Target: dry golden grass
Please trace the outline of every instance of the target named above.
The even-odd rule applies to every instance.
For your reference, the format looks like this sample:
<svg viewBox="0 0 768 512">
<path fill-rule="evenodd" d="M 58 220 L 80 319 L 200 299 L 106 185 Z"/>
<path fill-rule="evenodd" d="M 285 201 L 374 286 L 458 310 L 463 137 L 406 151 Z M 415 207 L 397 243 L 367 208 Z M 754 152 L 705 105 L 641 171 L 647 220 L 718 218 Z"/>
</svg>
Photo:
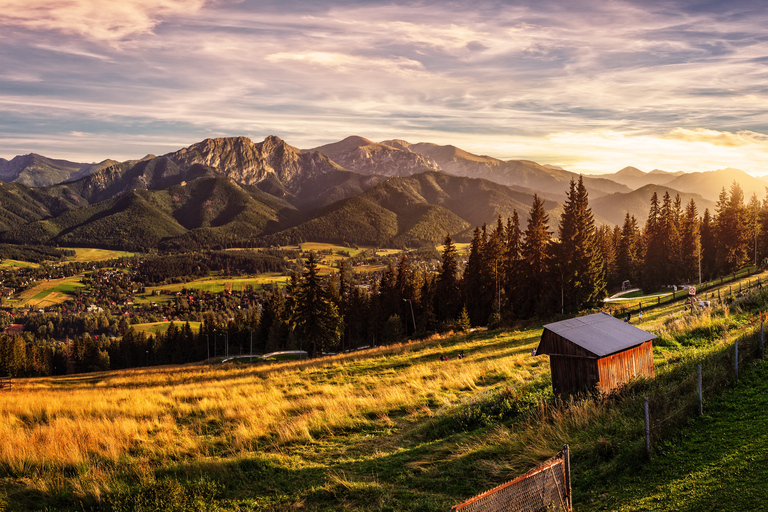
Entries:
<svg viewBox="0 0 768 512">
<path fill-rule="evenodd" d="M 530 358 L 531 349 L 538 341 L 540 330 L 501 336 L 490 336 L 446 341 L 438 339 L 387 347 L 315 361 L 290 362 L 254 367 L 235 365 L 166 367 L 17 381 L 11 391 L 0 393 L 0 466 L 13 476 L 28 478 L 43 476 L 48 485 L 70 486 L 74 491 L 94 495 L 107 491 L 117 475 L 169 461 L 237 457 L 258 451 L 314 442 L 324 437 L 377 425 L 388 426 L 433 414 L 438 408 L 458 402 L 463 393 L 495 385 L 501 381 L 511 385 L 526 382 L 549 369 L 545 358 Z M 452 357 L 448 362 L 438 360 L 444 352 Z M 454 356 L 461 350 L 468 355 L 461 360 Z"/>
</svg>

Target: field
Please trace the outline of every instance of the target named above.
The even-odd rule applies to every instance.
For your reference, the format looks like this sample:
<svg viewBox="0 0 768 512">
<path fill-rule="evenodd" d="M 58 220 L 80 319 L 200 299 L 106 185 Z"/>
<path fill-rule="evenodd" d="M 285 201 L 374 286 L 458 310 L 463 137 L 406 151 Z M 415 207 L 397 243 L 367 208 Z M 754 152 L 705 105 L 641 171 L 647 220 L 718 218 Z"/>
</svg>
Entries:
<svg viewBox="0 0 768 512">
<path fill-rule="evenodd" d="M 636 472 L 624 472 L 617 474 L 586 503 L 578 508 L 588 510 L 653 511 L 734 510 L 744 511 L 765 510 L 768 493 L 765 483 L 768 476 L 768 365 L 764 359 L 750 369 L 735 389 L 708 404 L 704 417 L 693 421 L 682 431 L 665 443 L 658 455 Z"/>
<path fill-rule="evenodd" d="M 33 268 L 37 268 L 39 265 L 35 263 L 16 260 L 10 259 L 3 259 L 0 264 L 0 268 L 6 269 L 15 268 L 25 268 L 29 267 Z"/>
<path fill-rule="evenodd" d="M 197 279 L 184 283 L 179 283 L 147 287 L 145 295 L 151 296 L 154 291 L 166 291 L 174 293 L 183 289 L 195 289 L 212 293 L 219 293 L 225 290 L 226 287 L 230 286 L 232 291 L 244 289 L 248 286 L 253 286 L 255 290 L 261 290 L 265 284 L 271 284 L 283 288 L 286 284 L 289 278 L 278 273 L 267 273 L 262 274 L 257 277 L 226 277 L 214 276 Z"/>
<path fill-rule="evenodd" d="M 560 402 L 551 400 L 548 358 L 530 356 L 541 335 L 541 327 L 520 331 L 484 331 L 440 337 L 316 360 L 274 363 L 176 366 L 15 381 L 13 390 L 0 392 L 0 509 L 19 510 L 277 510 L 448 510 L 453 504 L 517 476 L 569 443 L 572 448 L 575 501 L 579 510 L 664 510 L 678 492 L 690 497 L 679 510 L 712 509 L 732 491 L 719 485 L 721 480 L 738 487 L 747 462 L 759 464 L 768 457 L 762 435 L 750 435 L 744 430 L 768 424 L 762 401 L 733 406 L 726 396 L 711 406 L 711 414 L 660 445 L 650 465 L 641 463 L 642 420 L 632 388 L 626 392 L 626 401 L 613 402 L 596 397 Z M 692 315 L 678 302 L 647 310 L 641 325 L 660 335 L 654 351 L 659 386 L 691 357 L 721 349 L 723 331 L 732 336 L 754 325 L 752 315 L 726 305 Z M 751 504 L 755 491 L 747 486 L 742 503 Z M 736 444 L 717 444 L 720 437 L 737 437 Z M 735 391 L 751 396 L 746 390 L 749 376 Z"/>
<path fill-rule="evenodd" d="M 493 333 L 395 346 L 319 361 L 254 366 L 238 365 L 159 368 L 21 381 L 12 391 L 0 395 L 0 467 L 4 468 L 10 499 L 17 506 L 33 506 L 42 496 L 53 502 L 67 498 L 94 505 L 120 488 L 140 489 L 164 474 L 194 480 L 204 476 L 223 482 L 235 482 L 221 497 L 228 506 L 289 507 L 305 501 L 310 508 L 322 507 L 334 493 L 363 507 L 371 493 L 383 500 L 392 491 L 401 500 L 444 508 L 466 493 L 468 482 L 443 485 L 428 493 L 401 490 L 398 479 L 422 476 L 452 451 L 462 451 L 451 442 L 438 442 L 438 453 L 433 452 L 436 442 L 424 428 L 424 423 L 439 417 L 441 410 L 461 400 L 469 392 L 478 393 L 504 383 L 509 386 L 545 385 L 546 360 L 529 357 L 538 335 L 537 331 L 505 334 Z M 438 361 L 441 354 L 450 355 L 451 361 Z M 439 481 L 445 480 L 439 471 L 431 473 Z M 461 350 L 468 355 L 463 359 L 455 358 Z"/>
<path fill-rule="evenodd" d="M 144 332 L 148 334 L 155 334 L 159 332 L 164 332 L 167 330 L 171 323 L 170 321 L 165 321 L 161 322 L 157 322 L 138 324 L 132 324 L 133 329 L 138 332 Z M 195 332 L 199 331 L 202 323 L 203 322 L 191 321 L 189 323 L 192 330 Z M 174 322 L 177 327 L 181 328 L 186 322 L 182 321 Z"/>
<path fill-rule="evenodd" d="M 19 306 L 41 308 L 62 303 L 67 300 L 71 299 L 76 289 L 85 287 L 80 281 L 82 277 L 78 275 L 70 277 L 39 282 L 33 287 L 23 291 L 13 300 L 8 302 L 11 304 L 18 304 Z"/>
<path fill-rule="evenodd" d="M 131 252 L 112 250 L 88 248 L 73 248 L 77 255 L 67 258 L 68 261 L 86 262 L 89 261 L 101 261 L 123 257 L 130 257 L 136 254 Z"/>
</svg>

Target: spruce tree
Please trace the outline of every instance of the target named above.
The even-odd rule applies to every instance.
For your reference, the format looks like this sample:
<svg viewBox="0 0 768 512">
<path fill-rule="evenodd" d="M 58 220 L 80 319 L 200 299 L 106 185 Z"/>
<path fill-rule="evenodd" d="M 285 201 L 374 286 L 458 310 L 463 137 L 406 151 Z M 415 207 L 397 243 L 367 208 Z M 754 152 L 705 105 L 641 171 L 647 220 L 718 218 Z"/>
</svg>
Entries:
<svg viewBox="0 0 768 512">
<path fill-rule="evenodd" d="M 700 224 L 697 208 L 694 200 L 692 198 L 686 207 L 681 222 L 681 241 L 680 248 L 681 260 L 680 264 L 681 268 L 681 274 L 684 280 L 688 282 L 697 282 L 699 273 L 699 260 L 701 249 Z"/>
<path fill-rule="evenodd" d="M 314 252 L 310 252 L 298 289 L 293 313 L 291 320 L 296 335 L 309 349 L 310 357 L 315 357 L 318 353 L 335 345 L 338 341 L 340 334 L 340 320 L 337 308 L 332 302 L 318 274 L 317 263 Z"/>
<path fill-rule="evenodd" d="M 636 219 L 627 212 L 625 216 L 624 224 L 621 229 L 621 234 L 616 257 L 616 266 L 619 284 L 629 280 L 632 285 L 637 285 L 640 276 L 638 256 L 638 247 L 640 239 L 640 231 Z"/>
<path fill-rule="evenodd" d="M 483 278 L 483 256 L 484 244 L 480 228 L 476 227 L 473 233 L 473 238 L 471 242 L 467 264 L 465 269 L 463 282 L 467 308 L 470 319 L 474 326 L 481 323 L 482 310 Z"/>
<path fill-rule="evenodd" d="M 513 210 L 513 215 L 508 220 L 506 230 L 506 242 L 504 252 L 504 271 L 503 286 L 507 309 L 511 318 L 518 318 L 521 300 L 520 289 L 522 266 L 521 255 L 522 237 L 517 210 Z"/>
<path fill-rule="evenodd" d="M 446 235 L 443 246 L 442 257 L 442 264 L 436 286 L 435 303 L 434 312 L 439 322 L 448 322 L 456 318 L 463 303 L 461 295 L 461 291 L 458 273 L 458 265 L 456 247 L 450 235 Z"/>
<path fill-rule="evenodd" d="M 547 312 L 552 294 L 551 278 L 552 274 L 551 233 L 548 226 L 549 218 L 544 209 L 542 199 L 535 193 L 533 200 L 521 250 L 522 268 L 520 288 L 520 315 L 524 318 Z M 558 271 L 558 280 L 561 276 L 560 271 Z"/>
<path fill-rule="evenodd" d="M 733 182 L 730 192 L 726 199 L 724 188 L 717 205 L 718 209 L 716 222 L 716 230 L 718 254 L 718 265 L 721 273 L 730 273 L 746 262 L 747 254 L 745 244 L 746 212 L 743 202 L 743 191 L 737 183 Z"/>
<path fill-rule="evenodd" d="M 557 246 L 557 263 L 560 267 L 561 291 L 561 307 L 570 312 L 577 312 L 585 306 L 595 306 L 604 295 L 606 286 L 604 261 L 597 240 L 593 214 L 588 204 L 588 193 L 580 176 L 578 184 L 571 180 L 570 188 L 561 217 L 559 230 L 560 240 Z"/>
<path fill-rule="evenodd" d="M 662 285 L 666 284 L 667 274 L 667 241 L 665 238 L 665 232 L 661 217 L 661 210 L 656 192 L 654 192 L 651 198 L 649 214 L 645 227 L 645 249 L 642 280 L 642 286 L 645 291 L 653 291 L 659 289 Z"/>
<path fill-rule="evenodd" d="M 705 279 L 711 279 L 717 275 L 717 241 L 714 222 L 708 209 L 705 209 L 700 225 L 701 255 L 702 277 Z"/>
</svg>

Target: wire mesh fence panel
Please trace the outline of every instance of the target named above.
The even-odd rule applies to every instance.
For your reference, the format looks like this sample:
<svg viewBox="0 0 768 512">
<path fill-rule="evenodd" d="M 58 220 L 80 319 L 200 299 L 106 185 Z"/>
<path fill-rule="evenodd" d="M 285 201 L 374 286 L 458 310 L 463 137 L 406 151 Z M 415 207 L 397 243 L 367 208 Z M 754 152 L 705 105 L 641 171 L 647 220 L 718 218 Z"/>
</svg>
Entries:
<svg viewBox="0 0 768 512">
<path fill-rule="evenodd" d="M 570 478 L 566 452 L 561 452 L 543 464 L 525 474 L 497 487 L 463 502 L 451 508 L 451 512 L 551 512 L 562 511 L 567 512 L 571 511 L 570 490 Z"/>
</svg>

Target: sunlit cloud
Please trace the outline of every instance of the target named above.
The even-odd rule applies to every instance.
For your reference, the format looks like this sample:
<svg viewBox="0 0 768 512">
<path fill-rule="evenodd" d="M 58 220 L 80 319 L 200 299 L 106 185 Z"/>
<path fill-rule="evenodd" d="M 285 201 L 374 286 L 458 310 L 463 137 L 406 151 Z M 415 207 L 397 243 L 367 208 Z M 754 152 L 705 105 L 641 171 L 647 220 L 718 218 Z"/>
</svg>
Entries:
<svg viewBox="0 0 768 512">
<path fill-rule="evenodd" d="M 206 0 L 121 0 L 117 2 L 106 2 L 98 0 L 0 0 L 0 25 L 20 26 L 37 31 L 56 31 L 68 34 L 76 34 L 87 39 L 111 42 L 119 41 L 127 37 L 150 33 L 162 19 L 169 16 L 190 14 L 200 9 Z"/>
</svg>

